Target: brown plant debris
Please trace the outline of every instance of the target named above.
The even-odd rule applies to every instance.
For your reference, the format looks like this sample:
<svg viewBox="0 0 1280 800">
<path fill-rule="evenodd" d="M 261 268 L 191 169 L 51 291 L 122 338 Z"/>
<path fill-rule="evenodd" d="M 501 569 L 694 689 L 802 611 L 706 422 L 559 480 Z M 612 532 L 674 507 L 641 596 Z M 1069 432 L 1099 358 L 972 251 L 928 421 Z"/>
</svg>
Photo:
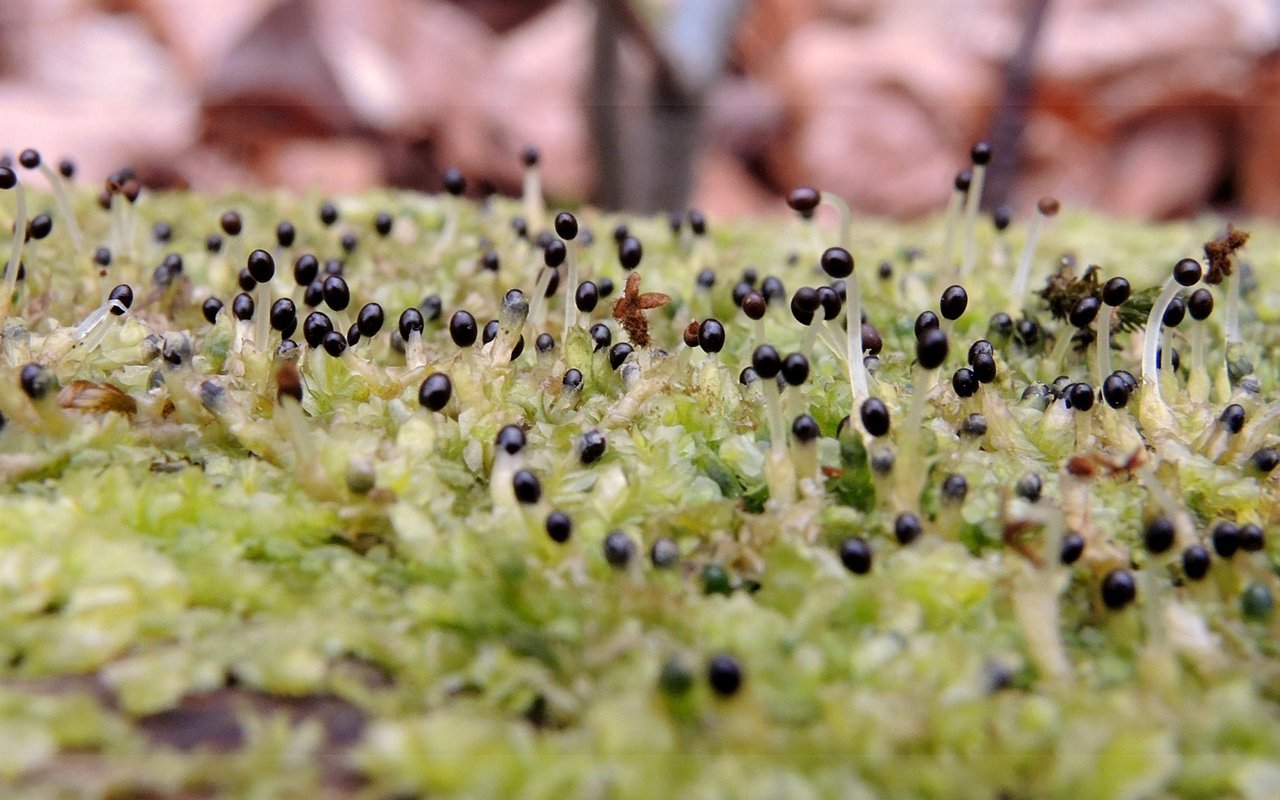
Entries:
<svg viewBox="0 0 1280 800">
<path fill-rule="evenodd" d="M 1224 277 L 1232 275 L 1233 268 L 1233 257 L 1236 251 L 1243 247 L 1248 241 L 1250 234 L 1236 228 L 1228 222 L 1227 231 L 1221 236 L 1209 241 L 1204 244 L 1204 252 L 1209 268 L 1202 279 L 1207 283 L 1216 285 L 1221 283 Z"/>
<path fill-rule="evenodd" d="M 623 295 L 615 302 L 612 313 L 613 317 L 625 330 L 632 344 L 639 347 L 647 347 L 651 342 L 648 323 L 643 311 L 658 308 L 670 301 L 670 297 L 666 294 L 655 292 L 639 294 L 640 273 L 633 271 L 628 276 Z"/>
</svg>

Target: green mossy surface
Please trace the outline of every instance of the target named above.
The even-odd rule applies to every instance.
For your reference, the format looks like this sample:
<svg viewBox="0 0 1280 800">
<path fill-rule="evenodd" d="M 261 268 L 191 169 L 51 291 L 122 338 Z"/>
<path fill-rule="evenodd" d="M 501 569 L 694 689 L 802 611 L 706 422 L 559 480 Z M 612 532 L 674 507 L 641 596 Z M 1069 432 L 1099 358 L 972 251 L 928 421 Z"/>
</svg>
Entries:
<svg viewBox="0 0 1280 800">
<path fill-rule="evenodd" d="M 15 311 L 4 323 L 0 448 L 0 779 L 6 798 L 103 797 L 900 798 L 1272 798 L 1280 795 L 1280 626 L 1271 610 L 1278 546 L 1215 561 L 1204 582 L 1185 581 L 1176 555 L 1221 518 L 1273 527 L 1280 517 L 1276 479 L 1248 471 L 1249 453 L 1278 439 L 1276 422 L 1245 427 L 1249 448 L 1216 452 L 1202 440 L 1226 402 L 1241 402 L 1253 421 L 1275 411 L 1280 323 L 1280 230 L 1260 225 L 1242 259 L 1253 266 L 1241 316 L 1260 394 L 1221 382 L 1193 400 L 1189 319 L 1174 336 L 1184 363 L 1165 417 L 1135 400 L 1119 413 L 1098 404 L 1087 441 L 1060 402 L 1046 412 L 1019 398 L 1031 379 L 1092 380 L 1091 355 L 1070 353 L 1061 371 L 1012 342 L 996 341 L 999 379 L 968 404 L 954 397 L 948 379 L 993 312 L 1017 307 L 1005 294 L 1024 229 L 1013 226 L 1006 260 L 985 225 L 967 313 L 952 329 L 951 354 L 916 433 L 903 429 L 912 390 L 913 317 L 937 304 L 942 226 L 855 222 L 852 241 L 866 313 L 885 341 L 871 384 L 893 413 L 892 447 L 918 436 L 920 457 L 899 452 L 893 476 L 872 474 L 867 453 L 885 445 L 835 430 L 852 406 L 845 368 L 819 343 L 808 384 L 782 393 L 787 422 L 803 410 L 820 422 L 819 471 L 779 503 L 760 384 L 741 386 L 756 330 L 731 304 L 731 286 L 749 264 L 795 288 L 823 283 L 813 234 L 796 221 L 712 222 L 707 240 L 673 239 L 665 219 L 625 219 L 646 247 L 640 290 L 666 292 L 673 302 L 650 313 L 654 348 L 637 350 L 630 386 L 580 334 L 561 336 L 563 285 L 545 317 L 558 347 L 547 357 L 530 347 L 511 365 L 480 346 L 459 353 L 447 336 L 448 314 L 466 307 L 484 324 L 511 286 L 531 293 L 542 256 L 508 226 L 519 203 L 497 199 L 480 206 L 404 193 L 338 198 L 342 219 L 328 230 L 316 220 L 317 196 L 145 194 L 136 208 L 134 256 L 120 250 L 104 278 L 58 227 L 28 255 Z M 371 300 L 387 308 L 385 331 L 353 351 L 386 381 L 380 388 L 322 352 L 304 353 L 301 442 L 276 402 L 274 347 L 236 346 L 230 310 L 235 276 L 250 248 L 272 247 L 279 218 L 298 224 L 298 243 L 278 256 L 273 295 L 301 297 L 289 274 L 298 252 L 336 258 L 343 230 L 361 238 L 344 267 L 355 309 Z M 1146 289 L 1215 233 L 1216 220 L 1153 227 L 1066 211 L 1049 230 L 1035 265 L 1039 285 L 1064 251 Z M 417 405 L 421 377 L 388 342 L 400 310 L 438 293 L 446 311 L 424 331 L 427 369 L 451 375 L 455 397 L 441 415 Z M 113 384 L 137 405 L 132 413 L 33 404 L 19 389 L 19 368 L 42 362 L 69 393 L 74 380 Z M 513 422 L 528 428 L 522 462 L 542 480 L 541 504 L 521 509 L 491 482 L 496 431 Z M 92 354 L 71 348 L 67 332 L 122 282 L 133 284 L 138 299 Z M 625 283 L 612 246 L 613 217 L 581 214 L 596 240 L 577 255 L 582 277 L 612 279 L 617 289 L 591 316 L 601 322 Z M 1188 527 L 1168 557 L 1142 550 L 1142 523 L 1160 508 L 1151 477 L 1173 498 Z M 1098 599 L 1102 575 L 1133 560 L 1140 585 L 1135 605 L 1112 613 Z M 715 360 L 680 344 L 685 324 L 710 315 L 726 322 L 727 345 Z M 915 479 L 924 485 L 924 536 L 903 548 L 891 532 Z M 706 682 L 706 663 L 719 652 L 737 658 L 745 680 L 735 697 L 717 697 Z M 778 302 L 764 320 L 766 338 L 784 353 L 800 348 L 805 331 Z M 840 566 L 839 543 L 850 534 L 866 537 L 875 553 L 871 573 L 857 577 Z M 245 233 L 213 257 L 203 245 L 227 207 L 245 215 Z M 1064 521 L 1087 538 L 1085 558 L 1065 569 L 1051 557 Z M 622 571 L 605 563 L 600 543 L 615 528 L 637 542 L 637 557 Z M 77 210 L 91 242 L 111 240 L 108 217 L 84 195 Z M 146 339 L 187 336 L 194 357 L 167 366 Z M 607 435 L 607 453 L 591 466 L 577 460 L 576 438 L 592 427 Z M 184 256 L 184 273 L 168 290 L 154 287 L 151 272 L 168 251 Z M 1142 330 L 1118 334 L 1114 366 L 1137 372 Z M 1211 383 L 1223 361 L 1220 290 L 1219 308 L 1206 324 Z M 1045 478 L 1044 499 L 1034 508 L 1013 495 L 1014 482 L 1029 471 Z M 558 546 L 542 530 L 552 507 L 573 515 L 573 538 Z M 646 556 L 661 535 L 679 543 L 680 565 L 659 571 Z M 963 507 L 938 501 L 936 486 L 951 472 L 969 481 Z M 986 412 L 990 431 L 978 442 L 954 433 L 969 412 Z M 1095 478 L 1073 482 L 1063 469 L 1073 455 L 1095 464 Z M 202 319 L 199 302 L 214 293 L 228 305 L 214 326 Z M 198 401 L 206 379 L 227 391 L 215 414 Z M 497 275 L 479 270 L 482 236 L 502 257 Z M 397 217 L 391 237 L 376 237 L 371 218 L 385 208 Z M 145 235 L 154 220 L 171 222 L 175 239 L 161 246 Z M 1028 520 L 1018 549 L 1003 543 L 1009 520 Z M 567 365 L 586 376 L 576 397 L 560 384 Z M 710 292 L 695 289 L 695 274 L 709 265 L 719 278 Z M 1120 467 L 1139 448 L 1150 478 Z M 8 231 L 13 198 L 0 194 L 0 230 Z M 881 259 L 894 263 L 893 279 L 875 276 Z"/>
</svg>

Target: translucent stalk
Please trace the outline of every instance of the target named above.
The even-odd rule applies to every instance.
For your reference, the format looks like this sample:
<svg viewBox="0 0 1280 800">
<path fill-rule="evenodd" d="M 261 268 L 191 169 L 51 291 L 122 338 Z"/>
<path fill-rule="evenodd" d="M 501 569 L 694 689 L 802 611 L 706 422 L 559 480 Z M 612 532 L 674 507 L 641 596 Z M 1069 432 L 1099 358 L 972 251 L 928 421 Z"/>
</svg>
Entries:
<svg viewBox="0 0 1280 800">
<path fill-rule="evenodd" d="M 21 261 L 25 238 L 27 223 L 27 208 L 24 188 L 20 181 L 14 185 L 16 200 L 16 212 L 14 222 L 14 230 L 9 260 L 4 273 L 5 283 L 5 296 L 0 304 L 0 308 L 9 309 L 16 286 L 18 270 Z"/>
<path fill-rule="evenodd" d="M 1150 311 L 1145 334 L 1141 376 L 1143 382 L 1153 384 L 1156 397 L 1162 399 L 1157 373 L 1157 355 L 1163 318 L 1168 306 L 1179 289 L 1179 284 L 1171 276 L 1166 282 Z"/>
<path fill-rule="evenodd" d="M 963 209 L 965 192 L 954 188 L 949 199 L 946 211 L 943 250 L 943 270 L 948 273 L 954 268 L 955 262 L 954 256 L 955 234 L 956 225 Z"/>
<path fill-rule="evenodd" d="M 1096 347 L 1096 358 L 1097 372 L 1094 383 L 1098 386 L 1102 385 L 1105 380 L 1112 372 L 1110 339 L 1112 324 L 1115 312 L 1113 307 L 1103 304 L 1101 316 L 1097 324 Z"/>
<path fill-rule="evenodd" d="M 415 370 L 423 368 L 426 363 L 426 357 L 425 346 L 421 332 L 413 329 L 405 343 L 406 363 L 410 370 Z"/>
<path fill-rule="evenodd" d="M 246 339 L 251 339 L 252 335 L 251 323 L 247 321 L 237 319 L 235 322 L 234 335 L 231 351 L 234 354 L 240 354 L 243 350 Z"/>
<path fill-rule="evenodd" d="M 973 269 L 976 256 L 975 228 L 985 176 L 985 165 L 975 164 L 972 171 L 972 181 L 965 201 L 964 240 L 963 260 L 960 271 L 962 277 L 968 275 Z"/>
<path fill-rule="evenodd" d="M 536 334 L 541 327 L 545 317 L 547 302 L 546 293 L 549 286 L 554 270 L 544 267 L 538 276 L 530 303 L 530 311 L 526 319 L 533 326 L 532 334 Z M 562 340 L 564 335 L 562 331 Z"/>
<path fill-rule="evenodd" d="M 847 300 L 845 308 L 848 343 L 847 354 L 852 393 L 852 405 L 851 418 L 858 413 L 859 398 L 864 399 L 869 397 L 865 367 L 862 356 L 863 352 L 860 291 L 858 277 L 856 271 L 846 280 L 846 292 Z"/>
<path fill-rule="evenodd" d="M 840 216 L 839 231 L 837 245 L 848 250 L 851 236 L 852 215 L 851 210 L 842 198 L 833 193 L 823 191 L 820 196 L 821 202 L 837 210 Z"/>
<path fill-rule="evenodd" d="M 933 382 L 933 373 L 917 366 L 913 369 L 911 397 L 901 443 L 898 449 L 900 461 L 894 472 L 899 476 L 899 487 L 905 494 L 904 500 L 914 508 L 918 505 L 922 482 L 925 474 L 921 442 L 924 406 L 929 385 Z"/>
<path fill-rule="evenodd" d="M 93 311 L 73 329 L 72 336 L 78 341 L 82 340 L 105 318 L 109 311 L 108 305 L 104 303 Z"/>
<path fill-rule="evenodd" d="M 1063 363 L 1071 344 L 1075 330 L 1071 328 L 1065 328 L 1060 333 L 1051 352 L 1042 369 L 1047 368 L 1046 372 L 1042 372 L 1041 377 L 1050 380 L 1060 374 L 1064 373 Z"/>
<path fill-rule="evenodd" d="M 776 454 L 783 453 L 786 447 L 786 435 L 780 393 L 776 378 L 762 379 L 765 400 L 768 424 L 770 432 L 770 443 L 771 451 Z"/>
<path fill-rule="evenodd" d="M 71 238 L 77 254 L 83 250 L 83 235 L 79 227 L 71 205 L 65 182 L 58 173 L 42 161 L 38 168 L 41 173 L 50 184 L 57 204 L 64 217 L 66 228 Z"/>
<path fill-rule="evenodd" d="M 814 345 L 819 332 L 818 323 L 815 321 L 806 327 L 801 346 L 801 352 L 812 364 Z"/>
<path fill-rule="evenodd" d="M 1092 435 L 1092 410 L 1088 411 L 1074 411 L 1074 423 L 1076 442 L 1076 450 L 1079 451 L 1086 449 L 1089 445 Z"/>
<path fill-rule="evenodd" d="M 100 320 L 99 323 L 90 330 L 80 343 L 85 358 L 97 349 L 110 331 L 113 325 L 108 314 L 104 319 Z"/>
<path fill-rule="evenodd" d="M 1172 366 L 1173 355 L 1172 340 L 1172 330 L 1167 328 L 1162 330 L 1160 338 L 1160 354 L 1158 370 L 1158 381 L 1163 392 L 1176 392 L 1177 382 L 1177 376 Z"/>
<path fill-rule="evenodd" d="M 271 298 L 269 285 L 259 283 L 254 290 L 255 315 L 254 343 L 261 350 L 267 350 L 270 334 L 270 308 Z"/>
<path fill-rule="evenodd" d="M 811 327 L 840 363 L 843 367 L 847 360 L 847 343 L 840 338 L 838 333 L 834 331 L 823 322 L 815 321 Z"/>
<path fill-rule="evenodd" d="M 1196 324 L 1191 334 L 1191 343 L 1192 347 L 1190 368 L 1187 388 L 1190 398 L 1198 403 L 1203 403 L 1208 399 L 1209 389 L 1209 380 L 1205 362 L 1205 353 L 1207 334 L 1205 323 Z"/>
<path fill-rule="evenodd" d="M 568 332 L 577 324 L 577 307 L 575 299 L 578 283 L 578 269 L 575 243 L 569 240 L 566 244 L 567 258 L 567 285 L 565 293 L 563 336 L 567 336 Z"/>
<path fill-rule="evenodd" d="M 387 375 L 363 358 L 353 353 L 352 348 L 348 347 L 339 358 L 349 370 L 358 375 L 378 396 L 384 396 L 388 388 L 392 386 Z"/>
<path fill-rule="evenodd" d="M 1012 288 L 1011 301 L 1017 304 L 1017 308 L 1021 308 L 1029 285 L 1032 264 L 1040 236 L 1045 223 L 1045 216 L 1038 211 L 1033 218 L 1023 250 L 1020 257 Z"/>
<path fill-rule="evenodd" d="M 535 166 L 525 167 L 523 178 L 523 197 L 524 211 L 530 232 L 540 229 L 546 214 L 541 184 L 539 167 Z"/>
<path fill-rule="evenodd" d="M 1227 345 L 1238 344 L 1243 341 L 1240 331 L 1239 315 L 1240 293 L 1240 278 L 1236 270 L 1227 276 L 1227 288 L 1228 298 L 1225 325 L 1225 337 Z"/>
<path fill-rule="evenodd" d="M 793 447 L 793 462 L 797 478 L 803 480 L 817 478 L 819 463 L 816 442 L 796 442 Z"/>
</svg>

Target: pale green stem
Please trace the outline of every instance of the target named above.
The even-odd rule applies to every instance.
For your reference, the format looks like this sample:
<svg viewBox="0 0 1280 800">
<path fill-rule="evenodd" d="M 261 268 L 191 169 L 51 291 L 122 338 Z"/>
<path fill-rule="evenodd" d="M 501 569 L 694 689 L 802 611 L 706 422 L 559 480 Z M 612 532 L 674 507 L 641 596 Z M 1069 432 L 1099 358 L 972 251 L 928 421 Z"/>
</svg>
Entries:
<svg viewBox="0 0 1280 800">
<path fill-rule="evenodd" d="M 823 191 L 820 196 L 821 202 L 837 210 L 840 216 L 839 231 L 837 245 L 848 250 L 851 237 L 852 213 L 846 202 L 836 194 Z"/>
<path fill-rule="evenodd" d="M 20 181 L 14 185 L 16 200 L 16 213 L 14 221 L 14 230 L 10 256 L 4 275 L 5 279 L 5 292 L 4 297 L 0 304 L 0 308 L 9 310 L 16 287 L 17 276 L 20 266 L 25 239 L 27 223 L 27 208 L 24 188 Z"/>
<path fill-rule="evenodd" d="M 523 203 L 527 224 L 531 232 L 535 232 L 540 229 L 544 223 L 545 207 L 541 185 L 540 172 L 537 166 L 525 167 L 523 178 Z"/>
<path fill-rule="evenodd" d="M 1228 298 L 1225 325 L 1225 336 L 1227 345 L 1242 343 L 1239 320 L 1240 286 L 1241 280 L 1236 270 L 1226 277 Z"/>
<path fill-rule="evenodd" d="M 1168 306 L 1179 289 L 1179 285 L 1171 275 L 1166 282 L 1150 311 L 1145 334 L 1141 376 L 1141 380 L 1154 386 L 1155 397 L 1162 399 L 1158 378 L 1156 362 L 1163 317 Z"/>
<path fill-rule="evenodd" d="M 962 277 L 967 276 L 973 269 L 976 256 L 975 228 L 985 177 L 985 165 L 976 164 L 973 168 L 971 185 L 966 198 L 963 260 L 960 272 Z"/>
<path fill-rule="evenodd" d="M 1097 323 L 1096 352 L 1097 373 L 1095 377 L 1095 384 L 1101 386 L 1107 377 L 1112 374 L 1110 339 L 1112 324 L 1115 312 L 1115 308 L 1104 304 L 1100 318 Z"/>
<path fill-rule="evenodd" d="M 52 187 L 56 202 L 64 217 L 64 223 L 72 241 L 77 254 L 83 250 L 83 237 L 71 205 L 65 182 L 60 175 L 46 164 L 42 162 L 39 166 L 39 170 Z"/>
<path fill-rule="evenodd" d="M 955 239 L 955 228 L 963 208 L 965 193 L 958 189 L 954 189 L 951 195 L 946 210 L 942 265 L 944 274 L 949 274 L 955 267 L 954 251 Z"/>
<path fill-rule="evenodd" d="M 1020 257 L 1012 288 L 1011 301 L 1016 304 L 1014 309 L 1022 309 L 1025 297 L 1030 281 L 1032 264 L 1040 236 L 1045 223 L 1045 216 L 1038 211 L 1033 218 L 1023 250 Z"/>
</svg>

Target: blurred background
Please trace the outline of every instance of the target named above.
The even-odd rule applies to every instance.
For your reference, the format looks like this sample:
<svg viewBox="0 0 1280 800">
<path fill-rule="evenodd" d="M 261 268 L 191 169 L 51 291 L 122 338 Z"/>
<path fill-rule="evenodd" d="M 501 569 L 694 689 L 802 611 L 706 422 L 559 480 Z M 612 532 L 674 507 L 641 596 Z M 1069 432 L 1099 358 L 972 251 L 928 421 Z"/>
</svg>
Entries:
<svg viewBox="0 0 1280 800">
<path fill-rule="evenodd" d="M 711 215 L 783 213 L 782 193 L 801 182 L 840 192 L 857 211 L 907 218 L 940 210 L 973 141 L 987 137 L 996 150 L 986 198 L 1024 215 L 1041 194 L 1138 218 L 1165 218 L 1212 210 L 1280 216 L 1280 2 L 1276 0 L 205 0 L 1 0 L 0 5 L 0 153 L 34 145 L 51 158 L 74 156 L 83 181 L 97 181 L 119 166 L 132 165 L 148 185 L 211 188 L 274 186 L 339 193 L 381 184 L 438 191 L 442 169 L 457 165 L 471 178 L 471 192 L 519 192 L 522 146 L 541 150 L 544 183 L 554 201 L 654 211 L 697 206 Z"/>
</svg>

